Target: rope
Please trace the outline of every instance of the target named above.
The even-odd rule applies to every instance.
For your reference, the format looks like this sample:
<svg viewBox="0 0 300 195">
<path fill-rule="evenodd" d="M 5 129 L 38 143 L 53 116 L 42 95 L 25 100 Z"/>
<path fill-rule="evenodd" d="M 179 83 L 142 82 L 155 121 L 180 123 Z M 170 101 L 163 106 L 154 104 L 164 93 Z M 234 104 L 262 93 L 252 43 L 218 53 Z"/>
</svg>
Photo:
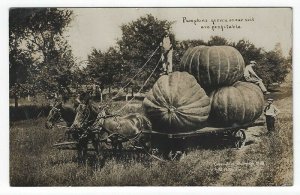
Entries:
<svg viewBox="0 0 300 195">
<path fill-rule="evenodd" d="M 138 93 L 142 92 L 141 91 L 145 86 L 154 73 L 158 66 L 161 60 L 161 58 L 157 63 L 155 67 L 147 79 L 139 90 Z M 131 104 L 131 102 L 135 97 L 134 95 L 123 107 L 116 112 L 117 113 L 118 113 L 124 109 L 130 102 Z"/>
<path fill-rule="evenodd" d="M 121 91 L 122 90 L 130 84 L 137 76 L 147 64 L 151 59 L 157 51 L 158 50 L 160 46 L 158 46 L 155 50 L 150 56 L 148 59 L 141 68 L 139 68 L 138 72 L 132 77 L 128 83 L 121 88 L 119 90 L 117 94 L 113 96 L 110 100 L 112 100 L 118 96 Z"/>
</svg>

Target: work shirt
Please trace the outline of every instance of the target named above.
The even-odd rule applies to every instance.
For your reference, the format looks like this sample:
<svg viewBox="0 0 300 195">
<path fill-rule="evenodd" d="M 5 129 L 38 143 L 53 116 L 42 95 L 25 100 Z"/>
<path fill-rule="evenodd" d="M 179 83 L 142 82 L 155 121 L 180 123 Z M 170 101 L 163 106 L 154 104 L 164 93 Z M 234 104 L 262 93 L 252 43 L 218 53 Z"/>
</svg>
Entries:
<svg viewBox="0 0 300 195">
<path fill-rule="evenodd" d="M 265 114 L 266 116 L 270 116 L 274 117 L 279 113 L 279 109 L 277 108 L 272 104 L 267 106 L 266 106 L 265 110 Z"/>
<path fill-rule="evenodd" d="M 249 78 L 251 75 L 251 71 L 253 71 L 252 67 L 249 65 L 247 65 L 244 70 L 244 76 L 245 78 Z"/>
</svg>

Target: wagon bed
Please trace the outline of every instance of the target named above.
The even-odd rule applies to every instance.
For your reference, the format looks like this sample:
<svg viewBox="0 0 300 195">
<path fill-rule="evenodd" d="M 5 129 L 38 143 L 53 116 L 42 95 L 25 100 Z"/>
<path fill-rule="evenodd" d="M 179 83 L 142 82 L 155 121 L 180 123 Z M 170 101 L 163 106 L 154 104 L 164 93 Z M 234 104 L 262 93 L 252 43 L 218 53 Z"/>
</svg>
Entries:
<svg viewBox="0 0 300 195">
<path fill-rule="evenodd" d="M 231 131 L 231 132 L 236 130 L 245 129 L 250 128 L 248 127 L 260 126 L 264 125 L 265 122 L 261 120 L 262 121 L 257 121 L 253 123 L 238 126 L 224 127 L 217 127 L 207 126 L 203 128 L 192 131 L 179 133 L 167 133 L 159 132 L 154 130 L 148 131 L 143 131 L 143 134 L 165 136 L 169 138 L 182 138 L 193 137 L 202 135 L 215 134 L 223 134 L 224 132 Z"/>
<path fill-rule="evenodd" d="M 246 141 L 246 135 L 245 131 L 250 127 L 259 126 L 263 126 L 265 122 L 262 120 L 258 120 L 254 122 L 248 124 L 226 127 L 217 127 L 207 126 L 203 128 L 192 131 L 177 133 L 171 133 L 159 132 L 154 130 L 150 131 L 143 131 L 142 134 L 148 136 L 151 143 L 152 147 L 163 148 L 167 151 L 178 150 L 183 150 L 188 145 L 193 143 L 193 141 L 198 144 L 204 144 L 203 141 L 213 146 L 214 142 L 217 146 L 223 143 L 228 143 L 237 149 L 241 148 L 245 145 Z M 196 138 L 194 139 L 188 139 L 190 138 Z"/>
<path fill-rule="evenodd" d="M 131 139 L 127 138 L 123 135 L 119 134 L 113 134 L 115 140 L 121 140 L 117 143 L 121 145 L 123 143 L 132 141 L 136 141 L 137 145 L 131 145 L 132 148 L 127 148 L 122 147 L 122 150 L 118 152 L 115 150 L 110 149 L 106 149 L 99 152 L 104 152 L 113 151 L 114 154 L 125 152 L 129 152 L 133 149 L 135 151 L 143 151 L 149 154 L 155 158 L 157 158 L 156 156 L 152 155 L 152 151 L 156 150 L 160 150 L 166 154 L 170 152 L 182 151 L 186 150 L 182 148 L 187 142 L 188 138 L 196 138 L 199 142 L 199 138 L 207 136 L 217 136 L 223 139 L 228 140 L 233 144 L 232 146 L 236 148 L 240 148 L 245 145 L 246 135 L 245 131 L 250 127 L 259 126 L 263 126 L 265 121 L 259 120 L 252 123 L 238 126 L 224 127 L 217 127 L 207 126 L 203 128 L 192 131 L 179 133 L 167 133 L 159 132 L 154 130 L 148 131 L 143 131 L 138 135 Z M 71 150 L 77 150 L 80 152 L 82 149 L 77 141 L 68 141 L 70 142 L 57 143 L 53 145 L 56 149 Z M 144 147 L 140 145 L 142 141 L 138 139 L 139 135 L 144 136 L 146 141 L 144 143 L 148 142 L 150 145 L 147 151 Z M 103 140 L 99 139 L 97 144 L 107 144 L 107 140 Z M 94 148 L 86 146 L 87 151 L 94 151 Z M 110 142 L 109 145 L 113 145 Z"/>
</svg>

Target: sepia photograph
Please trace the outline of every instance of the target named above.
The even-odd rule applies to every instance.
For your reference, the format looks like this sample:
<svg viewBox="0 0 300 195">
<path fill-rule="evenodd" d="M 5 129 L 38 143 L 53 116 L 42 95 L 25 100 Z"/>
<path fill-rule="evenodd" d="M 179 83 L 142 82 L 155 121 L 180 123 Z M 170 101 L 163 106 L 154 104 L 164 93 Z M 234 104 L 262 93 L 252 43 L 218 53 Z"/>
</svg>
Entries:
<svg viewBox="0 0 300 195">
<path fill-rule="evenodd" d="M 294 186 L 293 82 L 293 7 L 287 7 L 158 7 L 120 8 L 14 7 L 9 9 L 9 183 L 10 187 L 104 186 Z"/>
</svg>

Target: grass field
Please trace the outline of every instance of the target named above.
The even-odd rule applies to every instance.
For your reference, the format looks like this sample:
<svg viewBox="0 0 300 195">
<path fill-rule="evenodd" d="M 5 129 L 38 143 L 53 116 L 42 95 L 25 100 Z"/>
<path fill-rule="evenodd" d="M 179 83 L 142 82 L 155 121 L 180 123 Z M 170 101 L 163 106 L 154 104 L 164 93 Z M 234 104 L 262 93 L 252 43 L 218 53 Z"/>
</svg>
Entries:
<svg viewBox="0 0 300 195">
<path fill-rule="evenodd" d="M 75 159 L 76 153 L 73 151 L 62 151 L 56 150 L 51 147 L 54 143 L 62 137 L 64 133 L 62 129 L 55 128 L 51 130 L 47 130 L 44 126 L 45 118 L 39 118 L 35 120 L 20 121 L 11 123 L 10 132 L 10 186 L 132 186 L 233 186 L 273 186 L 292 185 L 293 181 L 293 148 L 292 101 L 291 90 L 285 90 L 274 93 L 273 95 L 277 101 L 275 103 L 282 112 L 278 117 L 276 124 L 277 131 L 272 135 L 266 135 L 267 131 L 265 127 L 254 127 L 250 128 L 246 131 L 247 137 L 247 144 L 243 148 L 238 150 L 230 147 L 216 148 L 204 148 L 192 149 L 178 161 L 162 162 L 155 160 L 147 160 L 147 162 L 142 162 L 133 160 L 124 162 L 113 159 L 106 161 L 105 166 L 101 168 L 88 165 L 78 165 Z M 124 111 L 124 113 L 128 112 L 141 111 L 140 105 L 137 102 Z M 114 105 L 116 109 L 122 106 L 124 102 Z"/>
</svg>

